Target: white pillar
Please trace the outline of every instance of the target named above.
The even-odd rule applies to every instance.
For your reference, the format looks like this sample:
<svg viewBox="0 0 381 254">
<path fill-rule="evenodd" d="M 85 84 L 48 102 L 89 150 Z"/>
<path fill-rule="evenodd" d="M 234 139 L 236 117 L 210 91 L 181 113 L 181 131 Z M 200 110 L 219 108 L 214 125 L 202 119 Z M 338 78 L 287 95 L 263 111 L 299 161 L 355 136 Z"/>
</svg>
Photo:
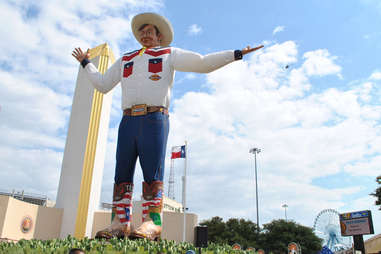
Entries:
<svg viewBox="0 0 381 254">
<path fill-rule="evenodd" d="M 101 187 L 107 140 L 109 122 L 112 98 L 112 91 L 106 94 L 102 94 L 95 90 L 85 75 L 83 68 L 80 65 L 74 95 L 63 160 L 59 185 L 57 196 L 56 207 L 64 209 L 60 237 L 63 238 L 70 234 L 80 238 L 86 236 L 91 238 L 94 211 L 98 208 L 100 199 Z M 95 48 L 90 51 L 92 57 L 91 62 L 95 64 L 102 73 L 114 62 L 114 56 L 106 43 Z"/>
</svg>

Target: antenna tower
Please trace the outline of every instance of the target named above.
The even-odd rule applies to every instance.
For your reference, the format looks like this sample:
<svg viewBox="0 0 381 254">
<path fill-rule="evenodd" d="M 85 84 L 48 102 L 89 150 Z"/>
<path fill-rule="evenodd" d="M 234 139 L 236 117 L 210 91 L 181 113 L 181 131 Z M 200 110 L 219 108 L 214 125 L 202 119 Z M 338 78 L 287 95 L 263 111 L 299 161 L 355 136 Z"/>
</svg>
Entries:
<svg viewBox="0 0 381 254">
<path fill-rule="evenodd" d="M 175 200 L 174 189 L 175 180 L 174 179 L 174 161 L 175 160 L 171 159 L 170 172 L 169 180 L 168 195 L 169 198 Z"/>
</svg>

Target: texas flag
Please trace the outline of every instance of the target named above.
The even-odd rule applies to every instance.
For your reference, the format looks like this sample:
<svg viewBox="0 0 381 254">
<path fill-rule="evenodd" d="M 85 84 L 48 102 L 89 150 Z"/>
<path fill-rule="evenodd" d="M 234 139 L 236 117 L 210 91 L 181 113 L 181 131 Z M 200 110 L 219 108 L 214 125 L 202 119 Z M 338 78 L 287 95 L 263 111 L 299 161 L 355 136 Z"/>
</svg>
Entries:
<svg viewBox="0 0 381 254">
<path fill-rule="evenodd" d="M 172 147 L 172 150 L 171 159 L 181 158 L 185 158 L 186 156 L 185 149 L 185 145 L 183 146 L 176 146 Z"/>
</svg>

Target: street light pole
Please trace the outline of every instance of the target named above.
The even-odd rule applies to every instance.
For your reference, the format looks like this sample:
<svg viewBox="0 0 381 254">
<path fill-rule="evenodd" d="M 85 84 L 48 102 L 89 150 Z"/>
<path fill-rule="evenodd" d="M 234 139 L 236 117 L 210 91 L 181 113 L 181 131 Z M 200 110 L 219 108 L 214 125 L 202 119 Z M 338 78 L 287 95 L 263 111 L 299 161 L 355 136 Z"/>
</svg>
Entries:
<svg viewBox="0 0 381 254">
<path fill-rule="evenodd" d="M 285 219 L 287 223 L 287 211 L 286 213 L 288 205 L 286 204 L 282 205 L 283 208 L 285 208 Z"/>
<path fill-rule="evenodd" d="M 257 172 L 257 162 L 256 158 L 257 154 L 261 152 L 261 149 L 257 148 L 253 148 L 249 150 L 249 153 L 253 153 L 254 154 L 255 162 L 255 175 L 256 193 L 256 208 L 257 222 L 257 226 L 259 232 L 259 213 L 258 196 L 258 189 Z"/>
</svg>

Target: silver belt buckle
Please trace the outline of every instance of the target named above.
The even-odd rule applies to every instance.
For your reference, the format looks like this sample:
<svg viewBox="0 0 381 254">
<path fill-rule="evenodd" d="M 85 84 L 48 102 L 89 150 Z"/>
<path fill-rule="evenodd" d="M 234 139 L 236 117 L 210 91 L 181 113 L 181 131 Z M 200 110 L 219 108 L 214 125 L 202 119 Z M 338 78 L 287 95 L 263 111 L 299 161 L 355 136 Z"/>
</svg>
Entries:
<svg viewBox="0 0 381 254">
<path fill-rule="evenodd" d="M 137 116 L 146 115 L 147 113 L 147 104 L 140 104 L 136 105 L 133 105 L 131 108 L 131 116 Z"/>
</svg>

